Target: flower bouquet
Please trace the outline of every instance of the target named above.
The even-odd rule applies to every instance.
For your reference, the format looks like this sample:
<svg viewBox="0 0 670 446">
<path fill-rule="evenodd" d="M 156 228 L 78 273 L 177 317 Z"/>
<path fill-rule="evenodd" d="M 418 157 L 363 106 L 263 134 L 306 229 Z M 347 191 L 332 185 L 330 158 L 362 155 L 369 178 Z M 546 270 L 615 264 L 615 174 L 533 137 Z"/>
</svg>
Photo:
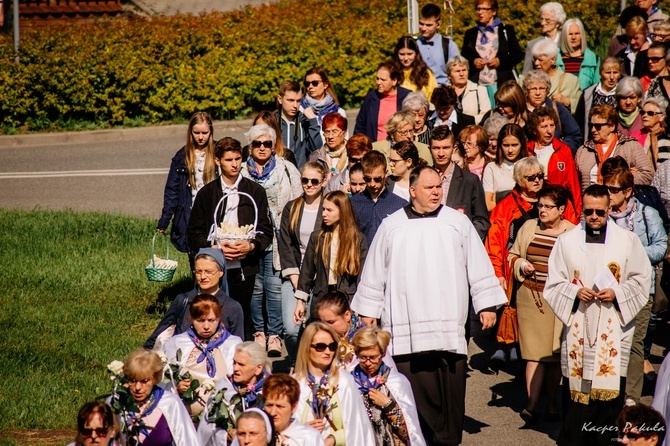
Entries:
<svg viewBox="0 0 670 446">
<path fill-rule="evenodd" d="M 134 415 L 140 412 L 135 400 L 127 386 L 128 380 L 123 373 L 124 362 L 116 360 L 107 365 L 108 372 L 110 373 L 110 378 L 113 382 L 113 388 L 109 403 L 114 413 L 120 415 L 121 423 L 121 431 L 129 438 L 133 438 L 138 439 L 142 429 L 147 428 L 140 418 L 137 423 L 133 423 Z"/>
<path fill-rule="evenodd" d="M 180 395 L 182 400 L 186 406 L 189 406 L 200 399 L 199 391 L 200 383 L 198 379 L 193 379 L 189 371 L 182 372 L 181 359 L 182 361 L 182 353 L 181 349 L 178 349 L 175 356 L 176 362 L 170 362 L 164 361 L 165 366 L 164 371 L 164 383 L 171 383 L 176 389 L 178 382 L 186 380 L 191 380 L 190 384 L 187 390 Z M 201 401 L 204 406 L 205 402 Z"/>
<path fill-rule="evenodd" d="M 236 393 L 234 397 L 229 401 L 225 398 L 225 394 L 228 390 L 227 388 L 223 388 L 215 394 L 211 396 L 206 415 L 205 416 L 205 420 L 209 423 L 215 424 L 217 428 L 230 432 L 235 429 L 238 412 L 236 414 L 236 405 L 241 399 L 240 395 Z"/>
</svg>

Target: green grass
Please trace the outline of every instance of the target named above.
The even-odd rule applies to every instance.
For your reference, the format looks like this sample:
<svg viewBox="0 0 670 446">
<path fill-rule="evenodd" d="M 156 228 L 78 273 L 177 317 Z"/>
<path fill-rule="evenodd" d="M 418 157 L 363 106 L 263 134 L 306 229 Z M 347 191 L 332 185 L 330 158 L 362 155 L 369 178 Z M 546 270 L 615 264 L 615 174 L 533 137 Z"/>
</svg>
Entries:
<svg viewBox="0 0 670 446">
<path fill-rule="evenodd" d="M 106 364 L 125 355 L 141 345 L 156 325 L 165 307 L 173 296 L 191 287 L 187 256 L 179 252 L 180 265 L 172 283 L 164 284 L 149 282 L 143 270 L 150 256 L 150 241 L 155 229 L 155 221 L 98 213 L 0 210 L 0 430 L 75 428 L 77 410 L 82 404 L 110 391 L 110 382 L 106 372 Z M 171 248 L 171 257 L 178 252 Z"/>
</svg>

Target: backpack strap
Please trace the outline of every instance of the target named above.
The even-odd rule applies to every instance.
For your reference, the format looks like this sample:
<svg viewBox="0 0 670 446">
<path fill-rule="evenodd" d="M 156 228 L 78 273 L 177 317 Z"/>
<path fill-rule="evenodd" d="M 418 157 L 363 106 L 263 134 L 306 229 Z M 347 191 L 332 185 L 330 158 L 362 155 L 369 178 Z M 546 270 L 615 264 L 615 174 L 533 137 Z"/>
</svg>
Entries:
<svg viewBox="0 0 670 446">
<path fill-rule="evenodd" d="M 447 36 L 443 35 L 442 36 L 442 47 L 444 58 L 445 64 L 448 62 L 449 58 L 449 46 L 450 40 Z"/>
</svg>

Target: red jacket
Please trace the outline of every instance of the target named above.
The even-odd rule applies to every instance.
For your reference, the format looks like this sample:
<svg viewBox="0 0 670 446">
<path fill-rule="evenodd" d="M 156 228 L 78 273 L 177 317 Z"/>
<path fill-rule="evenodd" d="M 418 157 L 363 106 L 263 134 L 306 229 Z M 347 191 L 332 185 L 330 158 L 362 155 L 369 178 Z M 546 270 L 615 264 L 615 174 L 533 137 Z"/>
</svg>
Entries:
<svg viewBox="0 0 670 446">
<path fill-rule="evenodd" d="M 511 274 L 509 266 L 507 245 L 511 223 L 522 216 L 521 207 L 524 211 L 528 211 L 533 207 L 520 194 L 517 186 L 515 189 L 495 206 L 490 215 L 491 226 L 485 241 L 485 247 L 489 256 L 497 277 L 504 277 L 510 285 L 511 282 Z M 575 224 L 578 224 L 580 218 L 569 201 L 562 217 Z"/>
<path fill-rule="evenodd" d="M 547 182 L 551 184 L 564 186 L 571 192 L 574 208 L 577 215 L 581 214 L 582 205 L 580 180 L 578 174 L 570 147 L 554 137 L 552 143 L 554 150 L 548 162 L 548 170 L 546 178 Z M 529 155 L 534 156 L 534 148 L 537 141 L 531 141 L 528 143 Z"/>
</svg>

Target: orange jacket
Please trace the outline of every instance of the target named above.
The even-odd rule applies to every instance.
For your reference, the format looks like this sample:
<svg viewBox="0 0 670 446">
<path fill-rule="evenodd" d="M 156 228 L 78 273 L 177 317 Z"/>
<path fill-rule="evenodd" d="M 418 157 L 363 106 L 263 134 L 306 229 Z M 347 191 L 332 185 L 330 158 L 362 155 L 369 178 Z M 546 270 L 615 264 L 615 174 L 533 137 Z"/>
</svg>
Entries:
<svg viewBox="0 0 670 446">
<path fill-rule="evenodd" d="M 548 162 L 548 170 L 546 180 L 551 184 L 564 186 L 571 192 L 574 208 L 577 215 L 581 214 L 582 205 L 580 180 L 579 179 L 577 170 L 570 147 L 554 137 L 552 143 L 554 150 Z M 529 155 L 534 156 L 534 149 L 537 141 L 531 141 L 528 143 Z"/>
</svg>

